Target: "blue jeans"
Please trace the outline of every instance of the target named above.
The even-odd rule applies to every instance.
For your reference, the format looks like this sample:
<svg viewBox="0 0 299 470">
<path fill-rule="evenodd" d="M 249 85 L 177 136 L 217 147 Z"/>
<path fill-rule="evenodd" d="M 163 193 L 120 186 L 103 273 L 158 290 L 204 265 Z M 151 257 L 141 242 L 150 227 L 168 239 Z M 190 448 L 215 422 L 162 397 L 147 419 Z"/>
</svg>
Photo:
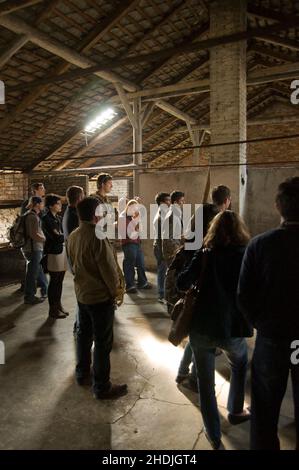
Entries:
<svg viewBox="0 0 299 470">
<path fill-rule="evenodd" d="M 251 424 L 250 447 L 254 450 L 280 450 L 280 445 L 277 433 L 277 429 L 281 404 L 286 391 L 290 370 L 292 380 L 296 430 L 296 447 L 299 451 L 299 364 L 295 365 L 291 364 L 290 359 L 293 350 L 290 348 L 291 340 L 266 338 L 258 334 L 252 361 L 252 371 L 251 394 L 252 398 L 251 407 Z"/>
<path fill-rule="evenodd" d="M 165 276 L 167 268 L 167 265 L 165 260 L 164 260 L 160 249 L 159 246 L 155 245 L 154 248 L 154 254 L 156 258 L 157 262 L 157 278 L 158 292 L 159 298 L 164 298 L 164 290 Z"/>
<path fill-rule="evenodd" d="M 245 338 L 215 339 L 200 335 L 200 334 L 191 332 L 190 337 L 190 343 L 193 351 L 198 380 L 198 385 L 201 411 L 206 430 L 211 440 L 217 442 L 221 440 L 221 433 L 220 420 L 215 392 L 215 352 L 216 348 L 223 350 L 229 362 L 231 370 L 230 386 L 227 407 L 230 414 L 237 414 L 242 412 L 244 403 L 246 374 L 248 361 L 247 354 L 247 344 Z"/>
<path fill-rule="evenodd" d="M 94 341 L 93 362 L 93 387 L 95 393 L 100 393 L 108 390 L 111 384 L 110 379 L 110 353 L 112 349 L 113 339 L 114 304 L 110 301 L 91 305 L 82 304 L 78 301 L 79 313 L 79 323 L 77 329 L 77 340 L 76 344 L 77 354 L 76 377 L 79 379 L 88 377 L 90 373 L 91 359 L 91 348 Z"/>
<path fill-rule="evenodd" d="M 146 285 L 148 281 L 145 273 L 144 256 L 140 244 L 134 243 L 129 243 L 122 246 L 124 254 L 123 264 L 123 268 L 125 279 L 127 289 L 135 286 L 135 266 L 137 269 L 138 283 L 138 287 L 142 287 Z"/>
<path fill-rule="evenodd" d="M 37 285 L 41 288 L 41 296 L 47 296 L 48 282 L 40 263 L 43 255 L 43 251 L 39 250 L 38 251 L 26 252 L 22 252 L 26 260 L 26 270 L 25 285 L 24 296 L 25 300 L 32 301 L 36 293 Z"/>
<path fill-rule="evenodd" d="M 193 354 L 190 342 L 188 342 L 185 347 L 182 359 L 181 360 L 178 371 L 178 375 L 183 375 L 181 376 L 188 375 L 189 373 L 189 367 L 192 361 L 191 374 L 191 379 L 197 382 L 197 376 L 196 371 L 195 362 L 193 358 Z"/>
</svg>

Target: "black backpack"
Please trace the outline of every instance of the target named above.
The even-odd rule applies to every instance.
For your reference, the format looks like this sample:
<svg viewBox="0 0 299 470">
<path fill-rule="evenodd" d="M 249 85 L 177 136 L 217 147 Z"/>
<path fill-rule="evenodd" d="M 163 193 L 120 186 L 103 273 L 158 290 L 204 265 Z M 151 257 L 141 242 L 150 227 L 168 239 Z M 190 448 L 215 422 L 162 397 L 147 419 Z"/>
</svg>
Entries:
<svg viewBox="0 0 299 470">
<path fill-rule="evenodd" d="M 28 212 L 25 213 L 21 215 L 18 215 L 15 221 L 12 226 L 8 229 L 8 238 L 12 247 L 18 249 L 23 248 L 27 240 L 26 229 L 25 219 L 28 214 Z"/>
</svg>

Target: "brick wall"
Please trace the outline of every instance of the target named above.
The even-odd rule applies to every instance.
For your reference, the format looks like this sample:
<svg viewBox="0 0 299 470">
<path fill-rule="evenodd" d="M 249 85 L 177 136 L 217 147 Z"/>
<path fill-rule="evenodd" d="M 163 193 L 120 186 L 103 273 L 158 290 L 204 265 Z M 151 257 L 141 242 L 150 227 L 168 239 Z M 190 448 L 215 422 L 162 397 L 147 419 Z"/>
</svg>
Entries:
<svg viewBox="0 0 299 470">
<path fill-rule="evenodd" d="M 11 172 L 0 172 L 0 201 L 12 201 L 23 200 L 25 196 L 27 191 L 28 179 L 24 174 Z"/>
<path fill-rule="evenodd" d="M 109 196 L 116 197 L 122 197 L 125 195 L 129 195 L 129 181 L 125 179 L 113 179 L 113 187 L 111 193 L 109 193 Z M 89 181 L 89 194 L 95 193 L 97 190 L 97 184 L 96 180 L 91 180 L 93 181 Z"/>
<path fill-rule="evenodd" d="M 7 236 L 7 232 L 8 228 L 12 225 L 16 217 L 19 212 L 19 207 L 11 207 L 9 205 L 6 207 L 4 206 L 10 203 L 12 206 L 16 206 L 12 202 L 22 201 L 26 197 L 27 191 L 28 179 L 24 174 L 11 172 L 0 172 L 0 207 L 2 203 L 4 207 L 0 208 L 0 244 L 8 242 Z"/>
<path fill-rule="evenodd" d="M 31 178 L 30 183 L 31 184 L 35 182 L 43 182 L 46 189 L 46 193 L 53 193 L 57 194 L 61 196 L 65 196 L 66 191 L 69 187 L 74 185 L 83 187 L 86 194 L 89 194 L 89 183 L 87 175 L 75 176 L 64 176 L 58 175 L 60 176 L 49 176 L 41 178 Z"/>
<path fill-rule="evenodd" d="M 7 237 L 7 234 L 8 230 L 13 224 L 17 216 L 20 212 L 20 208 L 8 208 L 6 209 L 0 209 L 0 245 L 4 243 L 8 243 L 9 241 Z"/>
</svg>

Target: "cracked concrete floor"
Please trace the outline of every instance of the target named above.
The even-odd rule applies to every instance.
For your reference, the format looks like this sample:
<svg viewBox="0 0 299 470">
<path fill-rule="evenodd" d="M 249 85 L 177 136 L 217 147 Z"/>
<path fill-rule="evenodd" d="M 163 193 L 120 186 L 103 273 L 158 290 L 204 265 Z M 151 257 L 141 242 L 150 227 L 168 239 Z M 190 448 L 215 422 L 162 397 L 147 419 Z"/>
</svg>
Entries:
<svg viewBox="0 0 299 470">
<path fill-rule="evenodd" d="M 64 285 L 63 304 L 72 314 L 68 318 L 54 322 L 47 319 L 47 303 L 34 306 L 23 305 L 22 298 L 16 292 L 16 286 L 10 286 L 0 290 L 0 334 L 6 350 L 6 365 L 0 365 L 0 449 L 165 449 L 211 450 L 210 446 L 205 437 L 196 394 L 183 387 L 178 388 L 174 380 L 183 349 L 174 347 L 165 340 L 170 322 L 164 306 L 156 301 L 156 289 L 141 292 L 130 297 L 126 295 L 124 305 L 116 311 L 115 328 L 115 340 L 112 355 L 112 379 L 116 382 L 127 382 L 129 390 L 128 395 L 115 401 L 95 401 L 89 389 L 78 387 L 74 380 L 74 342 L 72 332 L 74 317 L 75 299 L 71 275 L 67 275 Z M 248 449 L 249 423 L 238 426 L 231 426 L 226 420 L 226 403 L 228 388 L 228 368 L 222 354 L 217 360 L 216 386 L 222 422 L 223 440 L 226 449 Z M 290 389 L 283 405 L 280 427 L 283 448 L 291 450 L 294 446 L 294 428 Z M 149 274 L 150 281 L 155 282 L 155 275 Z M 249 405 L 248 393 L 246 399 Z"/>
</svg>

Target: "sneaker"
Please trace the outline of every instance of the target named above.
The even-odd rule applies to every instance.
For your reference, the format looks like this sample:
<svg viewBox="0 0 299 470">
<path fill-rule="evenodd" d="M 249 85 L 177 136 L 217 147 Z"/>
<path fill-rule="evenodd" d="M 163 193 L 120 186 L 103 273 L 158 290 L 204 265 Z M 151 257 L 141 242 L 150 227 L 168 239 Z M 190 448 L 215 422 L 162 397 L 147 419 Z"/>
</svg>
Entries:
<svg viewBox="0 0 299 470">
<path fill-rule="evenodd" d="M 145 290 L 152 289 L 152 285 L 149 283 L 147 283 L 144 285 L 137 288 L 144 290 L 143 289 Z"/>
<path fill-rule="evenodd" d="M 126 289 L 126 293 L 137 293 L 137 291 L 136 287 L 132 286 L 133 287 L 130 287 Z"/>
<path fill-rule="evenodd" d="M 31 299 L 26 299 L 24 300 L 24 304 L 35 305 L 43 302 L 44 300 L 42 298 L 34 297 Z"/>
<path fill-rule="evenodd" d="M 127 384 L 123 384 L 119 385 L 117 384 L 111 384 L 110 388 L 106 391 L 105 392 L 95 393 L 94 396 L 97 399 L 116 399 L 127 394 L 128 393 Z"/>
</svg>

